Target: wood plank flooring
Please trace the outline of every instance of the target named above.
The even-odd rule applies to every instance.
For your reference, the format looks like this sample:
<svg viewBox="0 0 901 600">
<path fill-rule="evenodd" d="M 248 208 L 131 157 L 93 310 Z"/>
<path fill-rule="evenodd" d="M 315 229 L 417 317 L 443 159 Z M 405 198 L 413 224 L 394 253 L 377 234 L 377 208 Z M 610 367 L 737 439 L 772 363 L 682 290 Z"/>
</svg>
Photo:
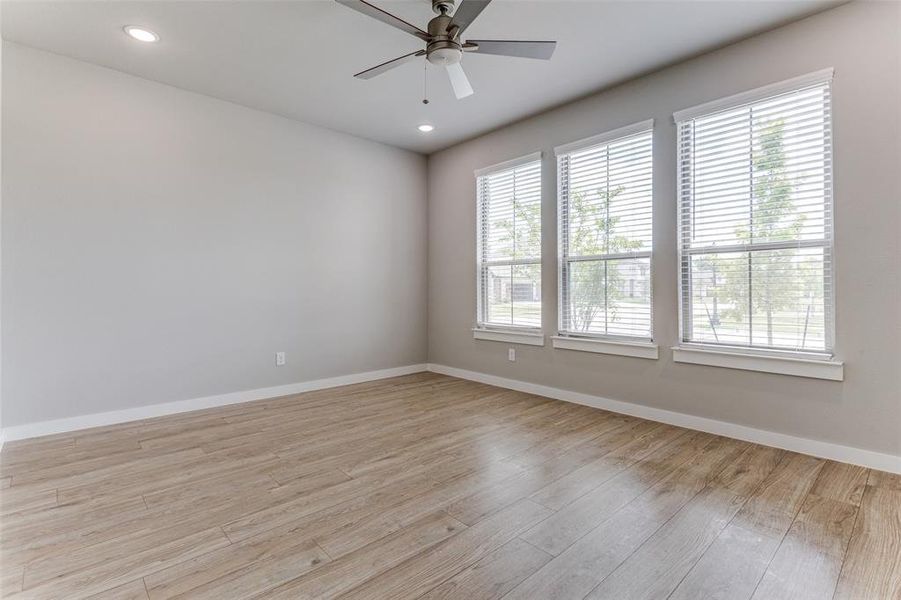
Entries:
<svg viewBox="0 0 901 600">
<path fill-rule="evenodd" d="M 746 599 L 901 600 L 901 477 L 439 375 L 421 374 L 7 444 L 0 457 L 0 597 L 15 599 L 305 599 L 324 598 L 411 599 Z"/>
</svg>

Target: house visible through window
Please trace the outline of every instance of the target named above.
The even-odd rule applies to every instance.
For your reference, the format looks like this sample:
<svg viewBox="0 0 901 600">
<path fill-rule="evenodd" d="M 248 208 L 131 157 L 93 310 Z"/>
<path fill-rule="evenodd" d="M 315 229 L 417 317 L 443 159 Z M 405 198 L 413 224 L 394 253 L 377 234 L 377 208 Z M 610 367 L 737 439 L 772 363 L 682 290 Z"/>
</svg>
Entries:
<svg viewBox="0 0 901 600">
<path fill-rule="evenodd" d="M 562 335 L 645 339 L 652 339 L 651 253 L 652 249 L 652 133 L 653 121 L 648 121 L 562 147 L 557 149 L 560 264 L 560 330 Z"/>
<path fill-rule="evenodd" d="M 700 114 L 677 116 L 679 148 L 681 335 L 683 342 L 829 354 L 833 348 L 832 215 L 832 158 L 831 147 L 830 74 L 762 98 Z"/>
<path fill-rule="evenodd" d="M 477 172 L 478 220 L 478 326 L 485 327 L 538 329 L 541 325 L 541 170 L 540 155 L 533 155 L 516 161 Z"/>
</svg>

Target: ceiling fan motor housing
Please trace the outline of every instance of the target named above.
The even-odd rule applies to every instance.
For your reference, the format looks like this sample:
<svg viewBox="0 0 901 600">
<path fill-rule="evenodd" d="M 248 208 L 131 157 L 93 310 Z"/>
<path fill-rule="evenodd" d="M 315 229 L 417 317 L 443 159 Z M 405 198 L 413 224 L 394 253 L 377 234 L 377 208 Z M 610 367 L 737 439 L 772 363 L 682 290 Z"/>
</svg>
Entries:
<svg viewBox="0 0 901 600">
<path fill-rule="evenodd" d="M 454 39 L 454 35 L 447 32 L 452 23 L 451 17 L 443 13 L 430 21 L 428 25 L 428 33 L 431 39 L 426 48 L 428 61 L 437 65 L 445 66 L 459 63 L 462 57 L 462 46 L 458 40 Z M 433 0 L 436 2 L 441 0 Z"/>
<path fill-rule="evenodd" d="M 403 55 L 356 74 L 357 79 L 370 79 L 391 69 L 418 59 L 425 55 L 430 63 L 443 67 L 447 74 L 456 97 L 461 99 L 473 94 L 473 89 L 460 63 L 464 52 L 469 52 L 549 60 L 557 43 L 553 41 L 500 40 L 474 40 L 462 41 L 463 34 L 492 0 L 429 0 L 437 16 L 430 21 L 424 30 L 364 0 L 335 0 L 339 3 L 411 35 L 424 42 L 427 47 Z"/>
</svg>

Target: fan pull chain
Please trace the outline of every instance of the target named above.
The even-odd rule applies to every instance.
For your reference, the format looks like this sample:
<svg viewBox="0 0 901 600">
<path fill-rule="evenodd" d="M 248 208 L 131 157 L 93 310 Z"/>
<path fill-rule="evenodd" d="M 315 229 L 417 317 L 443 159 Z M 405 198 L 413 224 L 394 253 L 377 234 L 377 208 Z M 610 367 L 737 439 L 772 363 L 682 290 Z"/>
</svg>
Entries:
<svg viewBox="0 0 901 600">
<path fill-rule="evenodd" d="M 429 104 L 427 88 L 427 71 L 428 61 L 424 59 L 423 64 L 423 98 L 422 103 L 425 105 Z"/>
</svg>

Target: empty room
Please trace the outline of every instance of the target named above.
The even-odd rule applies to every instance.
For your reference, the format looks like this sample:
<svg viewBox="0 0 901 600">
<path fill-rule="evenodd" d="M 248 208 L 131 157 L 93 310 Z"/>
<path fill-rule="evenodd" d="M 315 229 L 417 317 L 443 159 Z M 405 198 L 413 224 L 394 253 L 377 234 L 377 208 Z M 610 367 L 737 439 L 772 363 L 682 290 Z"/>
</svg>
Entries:
<svg viewBox="0 0 901 600">
<path fill-rule="evenodd" d="M 0 598 L 15 600 L 311 599 L 438 600 L 901 600 L 901 0 L 0 0 Z"/>
</svg>

